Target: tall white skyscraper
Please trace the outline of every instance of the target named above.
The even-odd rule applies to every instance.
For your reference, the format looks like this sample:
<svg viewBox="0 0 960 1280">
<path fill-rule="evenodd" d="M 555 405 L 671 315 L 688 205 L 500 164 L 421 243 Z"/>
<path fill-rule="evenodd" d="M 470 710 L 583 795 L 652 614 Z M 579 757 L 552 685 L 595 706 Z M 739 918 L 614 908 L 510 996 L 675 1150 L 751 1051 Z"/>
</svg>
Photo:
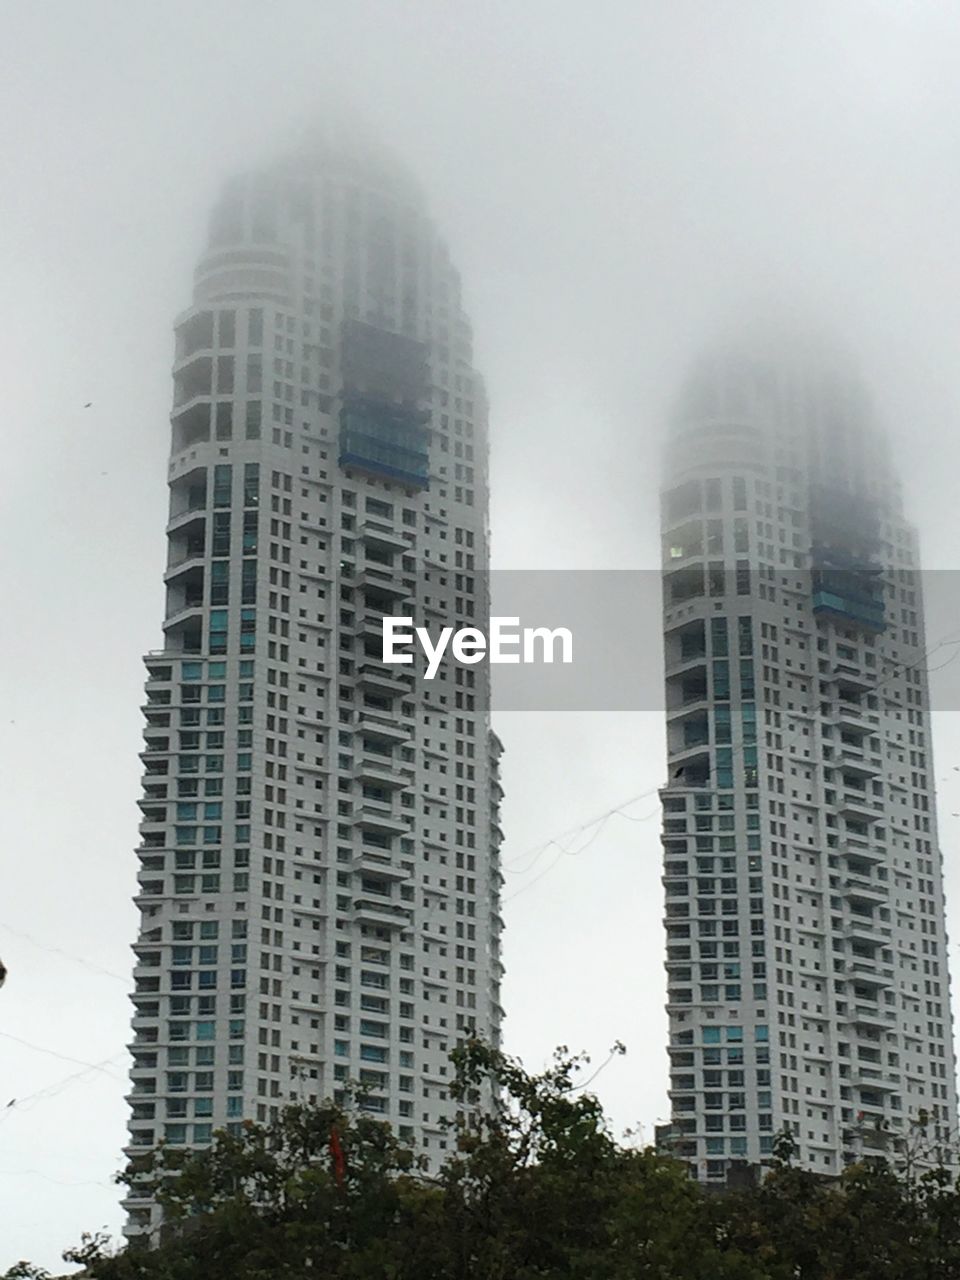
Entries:
<svg viewBox="0 0 960 1280">
<path fill-rule="evenodd" d="M 957 1109 L 940 847 L 937 840 L 921 582 L 916 532 L 906 520 L 888 449 L 857 381 L 836 357 L 796 337 L 778 346 L 773 338 L 713 353 L 690 378 L 671 428 L 662 501 L 665 645 L 669 779 L 662 793 L 672 1149 L 706 1182 L 727 1179 L 732 1161 L 761 1162 L 771 1154 L 774 1133 L 789 1128 L 804 1166 L 831 1175 L 865 1154 L 903 1155 L 906 1145 L 932 1150 L 956 1138 Z M 914 1127 L 927 1115 L 926 1137 Z"/>
<path fill-rule="evenodd" d="M 428 683 L 417 669 L 382 663 L 382 615 L 414 615 L 421 626 L 487 617 L 488 413 L 455 271 L 410 179 L 374 148 L 318 136 L 281 162 L 229 183 L 214 210 L 208 246 L 194 274 L 193 304 L 177 319 L 163 648 L 148 654 L 131 1108 L 130 1155 L 165 1143 L 202 1148 L 217 1128 L 271 1119 L 285 1103 L 334 1097 L 386 1121 L 434 1162 L 448 1145 L 444 1122 L 453 1116 L 448 1053 L 471 1032 L 498 1043 L 501 1014 L 498 742 L 490 731 L 487 668 L 446 666 Z M 157 1207 L 132 1195 L 128 1201 L 132 1234 L 157 1226 Z"/>
</svg>

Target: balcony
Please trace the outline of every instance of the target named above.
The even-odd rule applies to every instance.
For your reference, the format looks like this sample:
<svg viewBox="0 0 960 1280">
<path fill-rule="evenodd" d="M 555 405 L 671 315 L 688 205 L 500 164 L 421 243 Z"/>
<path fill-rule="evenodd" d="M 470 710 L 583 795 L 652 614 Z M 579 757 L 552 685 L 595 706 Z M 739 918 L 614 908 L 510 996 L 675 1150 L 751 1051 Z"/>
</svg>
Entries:
<svg viewBox="0 0 960 1280">
<path fill-rule="evenodd" d="M 383 787 L 396 790 L 410 786 L 412 782 L 412 777 L 393 768 L 389 759 L 380 760 L 375 757 L 365 756 L 356 763 L 353 776 L 362 782 L 370 782 Z"/>
<path fill-rule="evenodd" d="M 145 746 L 153 750 L 166 750 L 169 742 L 169 724 L 156 723 L 153 719 L 148 719 L 143 730 L 145 742 Z"/>
<path fill-rule="evenodd" d="M 844 880 L 842 886 L 842 892 L 848 899 L 861 900 L 873 905 L 885 905 L 888 901 L 889 895 L 886 883 L 877 881 L 861 876 L 851 875 Z"/>
<path fill-rule="evenodd" d="M 667 680 L 696 672 L 698 668 L 702 670 L 705 679 L 708 658 L 704 644 L 676 645 L 668 643 L 665 656 L 665 663 Z"/>
<path fill-rule="evenodd" d="M 211 354 L 214 347 L 214 320 L 213 313 L 209 311 L 194 311 L 176 323 L 176 344 L 175 367 L 179 366 L 198 353 Z"/>
<path fill-rule="evenodd" d="M 859 704 L 841 701 L 833 714 L 833 724 L 841 730 L 861 737 L 874 734 L 877 730 L 879 722 L 879 717 L 875 715 L 871 716 Z"/>
<path fill-rule="evenodd" d="M 411 588 L 406 585 L 399 570 L 373 564 L 367 562 L 360 571 L 355 580 L 354 585 L 368 593 L 379 593 L 392 598 L 409 598 L 412 593 Z"/>
<path fill-rule="evenodd" d="M 893 931 L 887 926 L 882 925 L 870 917 L 849 916 L 844 922 L 843 931 L 846 938 L 862 941 L 875 946 L 889 946 Z"/>
<path fill-rule="evenodd" d="M 183 630 L 194 630 L 199 632 L 203 608 L 202 596 L 189 598 L 173 603 L 170 612 L 163 622 L 163 628 L 166 633 L 177 632 Z"/>
<path fill-rule="evenodd" d="M 367 642 L 373 641 L 375 647 L 374 652 L 383 654 L 383 614 L 368 611 L 357 625 L 357 634 Z"/>
<path fill-rule="evenodd" d="M 901 1080 L 898 1074 L 858 1064 L 853 1069 L 852 1082 L 855 1086 L 869 1090 L 894 1093 L 899 1091 L 901 1087 Z"/>
<path fill-rule="evenodd" d="M 709 750 L 701 746 L 682 746 L 670 750 L 670 775 L 667 788 L 663 792 L 670 793 L 681 791 L 701 789 L 710 785 L 711 771 Z"/>
<path fill-rule="evenodd" d="M 852 662 L 838 660 L 834 667 L 830 678 L 839 685 L 841 692 L 848 689 L 857 699 L 863 692 L 869 692 L 877 686 L 877 676 L 873 673 L 868 673 Z"/>
<path fill-rule="evenodd" d="M 353 905 L 353 915 L 359 921 L 393 929 L 407 929 L 411 924 L 411 916 L 409 910 L 370 899 L 356 899 Z"/>
<path fill-rule="evenodd" d="M 692 755 L 706 757 L 705 763 L 709 765 L 709 723 L 703 710 L 698 711 L 691 709 L 685 713 L 681 713 L 668 720 L 668 751 L 671 761 L 684 762 L 688 761 Z"/>
<path fill-rule="evenodd" d="M 857 987 L 887 989 L 893 987 L 894 983 L 893 970 L 878 963 L 859 956 L 847 964 L 847 972 Z M 866 989 L 863 994 L 868 995 Z"/>
<path fill-rule="evenodd" d="M 411 873 L 400 866 L 388 855 L 376 853 L 368 849 L 361 849 L 353 861 L 353 871 L 375 875 L 396 882 L 408 881 L 411 877 Z"/>
<path fill-rule="evenodd" d="M 864 792 L 846 790 L 842 794 L 837 805 L 838 813 L 852 817 L 860 821 L 871 822 L 877 821 L 883 817 L 883 804 L 875 801 Z"/>
<path fill-rule="evenodd" d="M 695 709 L 701 709 L 708 698 L 708 691 L 706 666 L 703 662 L 686 668 L 667 677 L 666 686 L 667 716 L 673 718 L 686 714 Z"/>
<path fill-rule="evenodd" d="M 406 835 L 409 830 L 409 824 L 398 817 L 386 806 L 380 806 L 377 801 L 363 800 L 361 810 L 355 817 L 355 823 L 364 829 L 389 835 Z"/>
<path fill-rule="evenodd" d="M 412 684 L 411 668 L 382 662 L 379 658 L 368 656 L 358 665 L 358 684 L 371 690 L 392 696 L 410 693 Z"/>
<path fill-rule="evenodd" d="M 878 776 L 882 771 L 879 763 L 874 763 L 865 756 L 863 752 L 845 745 L 842 749 L 842 755 L 832 763 L 841 771 L 859 778 L 870 779 Z"/>
<path fill-rule="evenodd" d="M 170 707 L 172 703 L 172 692 L 169 687 L 156 688 L 157 681 L 148 679 L 146 687 L 147 703 L 141 706 L 143 710 Z"/>
<path fill-rule="evenodd" d="M 895 1029 L 891 1024 L 896 1022 L 896 1014 L 892 1010 L 888 1012 L 873 1006 L 857 1004 L 847 1015 L 845 1019 L 848 1023 L 882 1031 L 891 1031 Z"/>
<path fill-rule="evenodd" d="M 188 506 L 169 516 L 166 533 L 171 536 L 177 534 L 184 538 L 191 538 L 202 542 L 204 535 L 206 512 L 205 500 Z"/>
<path fill-rule="evenodd" d="M 147 667 L 146 688 L 148 693 L 159 686 L 163 687 L 170 684 L 172 677 L 172 668 L 168 665 L 158 664 L 153 657 L 148 655 L 144 660 Z"/>
<path fill-rule="evenodd" d="M 171 416 L 172 434 L 171 453 L 176 455 L 198 443 L 208 443 L 211 438 L 211 419 L 213 400 L 208 391 L 199 393 L 177 407 Z"/>
<path fill-rule="evenodd" d="M 411 544 L 399 531 L 394 529 L 390 524 L 368 517 L 360 526 L 358 531 L 360 537 L 367 545 L 381 548 L 392 553 L 399 552 L 410 552 Z"/>
<path fill-rule="evenodd" d="M 840 850 L 841 854 L 847 861 L 861 861 L 865 863 L 875 864 L 887 861 L 887 852 L 885 848 L 869 844 L 865 841 L 861 842 L 848 834 L 844 840 Z"/>
<path fill-rule="evenodd" d="M 188 575 L 203 574 L 205 550 L 202 540 L 198 543 L 187 547 L 177 553 L 177 558 L 171 561 L 164 575 L 164 581 L 169 585 Z"/>
<path fill-rule="evenodd" d="M 405 743 L 409 741 L 412 731 L 410 727 L 397 723 L 395 719 L 387 713 L 374 711 L 369 708 L 363 708 L 360 714 L 361 717 L 358 724 L 358 731 L 363 735 L 381 739 L 395 743 Z"/>
</svg>

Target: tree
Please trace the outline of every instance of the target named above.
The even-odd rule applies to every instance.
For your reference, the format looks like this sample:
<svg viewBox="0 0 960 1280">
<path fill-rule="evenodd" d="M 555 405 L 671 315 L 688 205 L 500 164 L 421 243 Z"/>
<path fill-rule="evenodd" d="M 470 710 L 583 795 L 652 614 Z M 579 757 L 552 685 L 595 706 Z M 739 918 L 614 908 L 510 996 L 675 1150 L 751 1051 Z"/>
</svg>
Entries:
<svg viewBox="0 0 960 1280">
<path fill-rule="evenodd" d="M 112 1251 L 104 1236 L 89 1236 L 67 1256 L 95 1280 L 345 1280 L 726 1280 L 953 1280 L 960 1275 L 960 1200 L 952 1176 L 942 1168 L 906 1175 L 878 1157 L 852 1166 L 838 1179 L 827 1179 L 795 1165 L 796 1143 L 788 1131 L 777 1136 L 771 1167 L 759 1185 L 718 1196 L 694 1181 L 683 1164 L 652 1150 L 635 1150 L 616 1141 L 583 1072 L 587 1060 L 560 1048 L 550 1066 L 537 1076 L 489 1045 L 472 1040 L 453 1053 L 452 1092 L 460 1106 L 442 1166 L 433 1173 L 379 1121 L 351 1117 L 336 1105 L 287 1107 L 271 1125 L 245 1124 L 238 1135 L 218 1134 L 208 1150 L 195 1154 L 164 1146 L 132 1163 L 122 1178 L 133 1195 L 155 1195 L 165 1208 L 166 1228 L 155 1246 Z M 20 1263 L 4 1280 L 48 1280 L 45 1274 Z"/>
<path fill-rule="evenodd" d="M 729 1198 L 725 1204 L 729 1242 L 757 1257 L 773 1280 L 849 1280 L 852 1276 L 873 1280 L 946 1280 L 960 1274 L 960 1199 L 950 1174 L 944 1169 L 931 1170 L 914 1180 L 897 1173 L 885 1158 L 874 1158 L 849 1166 L 839 1179 L 829 1179 L 792 1164 L 793 1151 L 787 1142 L 779 1144 L 771 1173 L 748 1195 Z"/>
<path fill-rule="evenodd" d="M 561 1049 L 546 1072 L 531 1076 L 516 1061 L 476 1041 L 455 1052 L 452 1089 L 462 1108 L 450 1134 L 451 1155 L 432 1177 L 381 1122 L 352 1119 L 337 1107 L 290 1106 L 270 1127 L 246 1123 L 239 1137 L 219 1133 L 209 1151 L 191 1154 L 164 1146 L 133 1163 L 122 1178 L 133 1192 L 158 1196 L 169 1225 L 158 1248 L 133 1248 L 111 1255 L 102 1240 L 83 1257 L 91 1275 L 102 1280 L 268 1280 L 300 1280 L 312 1274 L 346 1280 L 527 1280 L 689 1276 L 694 1280 L 764 1280 L 746 1256 L 718 1242 L 715 1213 L 679 1164 L 658 1154 L 625 1149 L 613 1140 L 597 1098 L 576 1083 L 586 1061 Z M 346 1169 L 340 1184 L 330 1152 L 330 1137 L 337 1131 Z M 492 1091 L 497 1101 L 490 1113 L 479 1110 L 477 1100 Z"/>
</svg>

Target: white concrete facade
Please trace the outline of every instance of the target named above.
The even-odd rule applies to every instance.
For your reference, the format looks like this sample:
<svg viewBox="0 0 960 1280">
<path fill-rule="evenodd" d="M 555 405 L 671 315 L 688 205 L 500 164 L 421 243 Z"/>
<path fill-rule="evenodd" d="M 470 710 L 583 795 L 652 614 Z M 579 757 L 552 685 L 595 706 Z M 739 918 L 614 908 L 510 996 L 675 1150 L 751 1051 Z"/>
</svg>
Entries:
<svg viewBox="0 0 960 1280">
<path fill-rule="evenodd" d="M 469 1033 L 500 1041 L 499 744 L 490 731 L 488 669 L 449 665 L 428 684 L 418 669 L 383 666 L 379 620 L 384 613 L 411 613 L 427 624 L 487 616 L 488 417 L 455 271 L 409 180 L 380 155 L 320 138 L 278 165 L 229 183 L 213 214 L 209 246 L 196 269 L 193 304 L 176 322 L 164 647 L 148 655 L 139 905 L 129 1154 L 167 1143 L 203 1147 L 217 1128 L 270 1119 L 288 1101 L 333 1098 L 384 1119 L 434 1163 L 443 1157 L 451 1116 L 449 1052 Z M 134 1196 L 127 1200 L 133 1234 L 156 1227 L 157 1207 Z"/>
<path fill-rule="evenodd" d="M 804 1166 L 831 1176 L 864 1154 L 956 1160 L 957 1108 L 941 866 L 935 814 L 921 581 L 916 533 L 907 522 L 885 444 L 856 381 L 830 355 L 789 342 L 775 351 L 769 342 L 716 353 L 689 381 L 672 426 L 662 501 L 665 645 L 669 779 L 662 793 L 672 1148 L 703 1181 L 724 1181 L 733 1162 L 768 1160 L 776 1132 L 789 1128 Z"/>
</svg>

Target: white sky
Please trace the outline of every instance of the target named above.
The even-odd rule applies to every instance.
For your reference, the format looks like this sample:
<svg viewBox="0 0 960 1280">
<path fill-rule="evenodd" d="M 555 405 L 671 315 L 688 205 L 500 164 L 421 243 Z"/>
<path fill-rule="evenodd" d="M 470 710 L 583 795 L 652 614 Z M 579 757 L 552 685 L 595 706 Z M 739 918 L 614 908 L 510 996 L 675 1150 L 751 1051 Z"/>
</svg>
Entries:
<svg viewBox="0 0 960 1280">
<path fill-rule="evenodd" d="M 955 567 L 960 305 L 960 20 L 948 5 L 812 0 L 601 0 L 587 7 L 568 0 L 274 0 L 36 2 L 0 5 L 0 317 L 4 450 L 0 862 L 0 952 L 11 971 L 0 1004 L 0 1269 L 23 1255 L 50 1267 L 83 1230 L 121 1224 L 111 1178 L 122 1148 L 139 767 L 142 653 L 160 643 L 172 318 L 189 300 L 191 272 L 220 179 L 283 146 L 299 126 L 334 104 L 358 111 L 416 170 L 461 269 L 492 404 L 494 565 L 503 568 L 655 566 L 657 432 L 672 391 L 705 332 L 775 301 L 823 318 L 856 353 L 894 435 L 930 566 Z M 658 833 L 654 798 L 610 819 L 580 856 L 527 851 L 663 781 L 660 716 L 504 714 L 507 849 L 507 1046 L 537 1068 L 560 1041 L 600 1057 L 617 1037 L 629 1047 L 596 1082 L 618 1128 L 652 1123 L 666 1111 Z M 960 804 L 960 737 L 953 713 L 936 722 L 943 840 L 953 884 Z M 659 646 L 656 617 L 638 646 Z"/>
</svg>

